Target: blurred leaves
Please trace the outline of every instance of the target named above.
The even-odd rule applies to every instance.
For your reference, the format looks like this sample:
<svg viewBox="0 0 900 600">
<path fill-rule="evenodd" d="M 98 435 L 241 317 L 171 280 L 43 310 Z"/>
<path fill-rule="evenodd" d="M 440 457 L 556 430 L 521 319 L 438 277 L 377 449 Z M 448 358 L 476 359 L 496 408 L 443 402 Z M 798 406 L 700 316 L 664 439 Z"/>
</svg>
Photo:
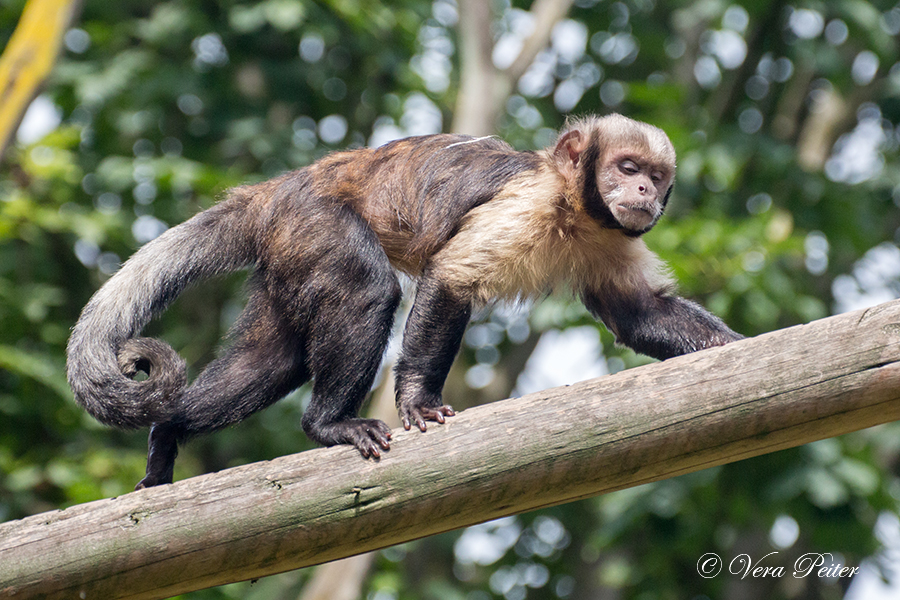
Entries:
<svg viewBox="0 0 900 600">
<path fill-rule="evenodd" d="M 12 373 L 31 378 L 57 393 L 61 398 L 68 399 L 72 396 L 64 374 L 63 364 L 59 361 L 51 361 L 45 356 L 28 353 L 13 347 L 2 345 L 0 349 L 0 368 Z"/>
</svg>

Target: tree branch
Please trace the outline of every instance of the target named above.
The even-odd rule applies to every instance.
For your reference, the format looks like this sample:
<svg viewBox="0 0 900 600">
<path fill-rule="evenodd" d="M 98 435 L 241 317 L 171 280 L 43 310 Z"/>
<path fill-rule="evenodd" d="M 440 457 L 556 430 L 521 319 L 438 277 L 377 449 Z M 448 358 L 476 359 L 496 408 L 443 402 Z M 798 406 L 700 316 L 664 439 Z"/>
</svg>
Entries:
<svg viewBox="0 0 900 600">
<path fill-rule="evenodd" d="M 460 64 L 460 84 L 454 111 L 453 131 L 479 136 L 492 134 L 494 130 L 495 96 L 508 94 L 508 90 L 499 92 L 494 88 L 499 85 L 505 86 L 492 60 L 492 46 L 491 25 L 493 18 L 491 3 L 480 0 L 459 0 L 459 16 L 458 29 Z"/>
<path fill-rule="evenodd" d="M 574 0 L 535 0 L 530 11 L 534 28 L 530 35 L 524 40 L 522 48 L 510 66 L 502 70 L 496 68 L 492 60 L 493 44 L 491 30 L 492 20 L 491 3 L 483 0 L 459 0 L 460 87 L 454 112 L 452 131 L 474 135 L 488 135 L 494 133 L 496 120 L 519 78 L 523 75 L 538 54 L 549 42 L 553 28 L 568 12 Z"/>
<path fill-rule="evenodd" d="M 850 313 L 565 387 L 469 409 L 424 433 L 395 431 L 392 449 L 378 462 L 362 460 L 352 447 L 320 449 L 228 470 L 0 525 L 0 597 L 159 599 L 205 587 L 255 578 L 341 558 L 492 519 L 634 486 L 831 437 L 900 418 L 900 300 Z"/>
<path fill-rule="evenodd" d="M 0 158 L 13 137 L 26 110 L 39 91 L 55 62 L 62 44 L 64 34 L 80 10 L 81 0 L 28 0 L 18 25 L 0 59 Z"/>
<path fill-rule="evenodd" d="M 515 83 L 526 71 L 540 52 L 548 45 L 553 29 L 557 23 L 565 17 L 573 4 L 573 0 L 536 0 L 529 11 L 533 18 L 534 29 L 525 41 L 519 54 L 513 62 L 504 72 L 505 76 Z"/>
</svg>

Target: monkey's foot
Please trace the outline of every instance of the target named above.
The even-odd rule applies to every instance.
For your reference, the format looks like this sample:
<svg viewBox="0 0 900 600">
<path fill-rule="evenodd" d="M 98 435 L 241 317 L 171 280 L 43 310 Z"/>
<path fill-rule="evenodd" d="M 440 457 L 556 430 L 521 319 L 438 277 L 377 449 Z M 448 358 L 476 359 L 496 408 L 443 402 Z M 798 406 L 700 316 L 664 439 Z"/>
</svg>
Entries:
<svg viewBox="0 0 900 600">
<path fill-rule="evenodd" d="M 178 453 L 177 442 L 179 434 L 178 428 L 170 423 L 158 423 L 151 426 L 148 443 L 149 447 L 146 472 L 146 476 L 136 485 L 135 490 L 173 483 L 174 462 Z"/>
<path fill-rule="evenodd" d="M 134 487 L 135 491 L 156 486 L 165 484 L 172 483 L 171 473 L 166 481 L 164 477 L 161 479 L 154 474 L 148 474 Z"/>
<path fill-rule="evenodd" d="M 436 407 L 420 406 L 402 404 L 400 408 L 400 418 L 404 428 L 410 430 L 413 423 L 424 433 L 427 429 L 426 421 L 434 421 L 443 424 L 446 417 L 454 416 L 456 414 L 450 405 L 441 405 Z"/>
<path fill-rule="evenodd" d="M 315 437 L 327 445 L 344 443 L 354 445 L 364 458 L 380 458 L 382 450 L 389 450 L 391 437 L 390 427 L 382 421 L 375 419 L 354 418 L 325 426 Z"/>
</svg>

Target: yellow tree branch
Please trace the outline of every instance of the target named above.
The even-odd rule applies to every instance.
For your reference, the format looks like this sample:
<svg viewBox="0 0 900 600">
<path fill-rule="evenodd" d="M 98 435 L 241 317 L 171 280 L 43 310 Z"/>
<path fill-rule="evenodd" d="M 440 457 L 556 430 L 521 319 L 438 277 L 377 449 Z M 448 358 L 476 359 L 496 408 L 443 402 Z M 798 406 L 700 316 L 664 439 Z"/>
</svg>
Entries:
<svg viewBox="0 0 900 600">
<path fill-rule="evenodd" d="M 65 32 L 75 17 L 81 4 L 81 0 L 28 0 L 18 25 L 0 59 L 0 158 L 8 146 L 28 106 L 35 97 L 52 69 L 60 50 Z"/>
</svg>

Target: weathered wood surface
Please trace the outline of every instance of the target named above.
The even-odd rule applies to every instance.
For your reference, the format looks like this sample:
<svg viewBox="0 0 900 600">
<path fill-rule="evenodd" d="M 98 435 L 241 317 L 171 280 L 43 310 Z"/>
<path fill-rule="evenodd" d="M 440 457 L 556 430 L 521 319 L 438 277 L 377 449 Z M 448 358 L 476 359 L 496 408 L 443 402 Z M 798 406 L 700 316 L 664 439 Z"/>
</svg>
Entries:
<svg viewBox="0 0 900 600">
<path fill-rule="evenodd" d="M 570 501 L 719 465 L 900 419 L 900 300 L 868 310 L 847 314 L 609 376 L 467 410 L 424 433 L 396 431 L 392 449 L 378 462 L 362 460 L 351 447 L 321 449 L 250 465 L 0 525 L 0 598 L 163 598 L 191 590 L 248 579 L 320 563 L 503 516 Z"/>
</svg>

